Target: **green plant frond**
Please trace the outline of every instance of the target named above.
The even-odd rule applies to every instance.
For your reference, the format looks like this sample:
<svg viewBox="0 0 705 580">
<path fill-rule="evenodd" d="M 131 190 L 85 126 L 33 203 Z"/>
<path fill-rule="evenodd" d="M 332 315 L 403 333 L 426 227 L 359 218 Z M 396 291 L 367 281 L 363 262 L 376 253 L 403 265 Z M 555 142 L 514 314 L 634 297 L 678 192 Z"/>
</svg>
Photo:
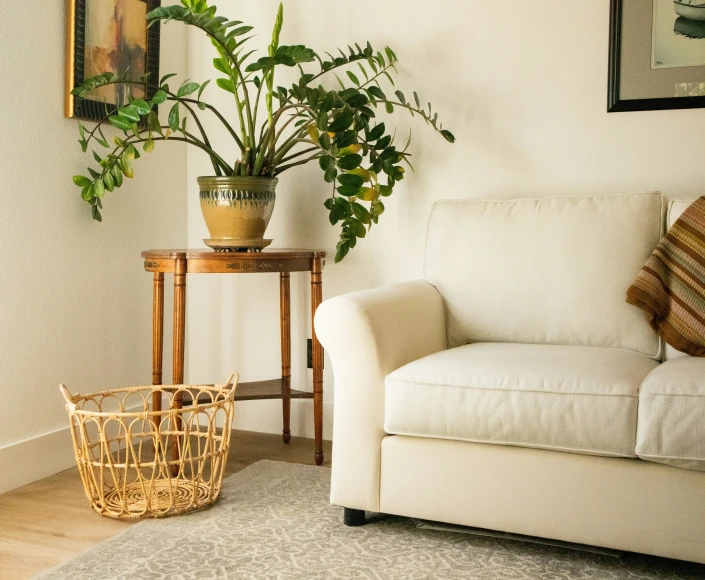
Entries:
<svg viewBox="0 0 705 580">
<path fill-rule="evenodd" d="M 410 161 L 411 132 L 403 149 L 396 148 L 395 131 L 376 118 L 381 108 L 391 113 L 400 107 L 420 117 L 446 140 L 454 143 L 455 136 L 443 126 L 432 106 L 424 107 L 416 91 L 408 95 L 394 86 L 392 74 L 397 72 L 398 55 L 389 47 L 377 52 L 368 41 L 364 46 L 356 43 L 332 53 L 318 53 L 304 45 L 279 45 L 284 22 L 283 5 L 279 6 L 266 56 L 254 57 L 256 50 L 245 50 L 243 45 L 252 38 L 252 28 L 237 20 L 228 20 L 205 0 L 181 0 L 179 5 L 155 8 L 147 16 L 149 23 L 177 21 L 204 30 L 218 51 L 212 65 L 222 74 L 215 84 L 234 96 L 240 131 L 236 131 L 224 115 L 200 98 L 209 81 L 202 83 L 186 80 L 172 90 L 166 83 L 174 74 L 163 75 L 152 99 L 134 99 L 115 109 L 111 108 L 93 131 L 79 123 L 79 143 L 84 153 L 90 149 L 97 165 L 72 179 L 90 208 L 94 219 L 101 220 L 104 194 L 122 186 L 124 178 L 134 177 L 132 162 L 143 152 L 151 152 L 158 141 L 176 140 L 200 148 L 210 157 L 216 175 L 274 176 L 300 165 L 318 163 L 324 180 L 332 189 L 332 195 L 324 203 L 331 224 L 341 229 L 334 261 L 343 260 L 386 210 L 383 199 L 392 195 L 397 184 L 405 178 L 405 165 L 413 170 Z M 230 166 L 224 159 L 233 159 L 231 151 L 221 155 L 214 150 L 199 117 L 200 113 L 214 114 L 232 136 L 241 156 Z M 90 91 L 109 84 L 130 83 L 145 85 L 146 76 L 131 80 L 128 71 L 120 75 L 107 73 L 87 79 L 71 93 L 81 99 Z M 298 67 L 300 75 L 292 87 L 274 86 L 276 66 Z M 331 71 L 340 85 L 335 91 L 324 88 L 317 80 Z M 110 145 L 100 127 L 107 122 L 120 132 Z M 169 101 L 166 123 L 160 122 L 155 107 Z M 257 107 L 264 100 L 268 119 L 257 125 Z M 89 147 L 94 139 L 101 148 Z M 186 126 L 195 127 L 192 134 Z"/>
</svg>

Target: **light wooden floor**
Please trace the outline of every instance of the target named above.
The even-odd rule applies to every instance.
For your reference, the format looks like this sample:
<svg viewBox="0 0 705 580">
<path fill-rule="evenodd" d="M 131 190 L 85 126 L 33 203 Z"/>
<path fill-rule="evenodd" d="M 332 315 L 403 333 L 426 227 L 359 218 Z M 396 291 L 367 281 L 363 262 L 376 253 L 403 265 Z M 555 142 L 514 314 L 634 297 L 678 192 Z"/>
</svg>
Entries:
<svg viewBox="0 0 705 580">
<path fill-rule="evenodd" d="M 113 536 L 133 523 L 113 520 L 99 515 L 92 511 L 83 492 L 79 475 L 75 467 L 44 479 L 0 495 L 0 580 L 23 580 L 66 561 L 98 543 Z M 312 440 L 294 437 L 288 445 L 284 444 L 280 435 L 235 431 L 226 469 L 226 476 L 241 470 L 259 460 L 266 459 L 304 464 L 314 464 L 314 446 Z M 324 440 L 325 466 L 330 466 L 331 443 Z"/>
</svg>

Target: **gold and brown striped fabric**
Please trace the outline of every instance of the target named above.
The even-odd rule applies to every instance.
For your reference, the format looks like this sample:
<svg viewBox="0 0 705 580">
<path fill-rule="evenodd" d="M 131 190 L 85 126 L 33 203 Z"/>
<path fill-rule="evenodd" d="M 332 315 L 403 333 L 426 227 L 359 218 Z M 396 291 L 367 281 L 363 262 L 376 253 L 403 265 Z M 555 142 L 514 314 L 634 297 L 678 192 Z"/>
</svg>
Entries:
<svg viewBox="0 0 705 580">
<path fill-rule="evenodd" d="M 627 301 L 645 311 L 654 330 L 669 344 L 678 350 L 694 356 L 705 357 L 705 197 L 699 197 L 682 215 L 667 232 L 627 292 Z"/>
</svg>

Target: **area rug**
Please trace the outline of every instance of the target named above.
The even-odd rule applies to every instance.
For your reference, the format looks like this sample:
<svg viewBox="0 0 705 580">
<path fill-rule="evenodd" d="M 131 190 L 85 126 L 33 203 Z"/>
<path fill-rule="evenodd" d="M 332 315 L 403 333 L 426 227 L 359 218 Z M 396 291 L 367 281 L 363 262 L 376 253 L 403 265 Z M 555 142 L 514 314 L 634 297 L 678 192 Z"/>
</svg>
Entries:
<svg viewBox="0 0 705 580">
<path fill-rule="evenodd" d="M 697 579 L 705 578 L 705 566 L 696 565 L 629 554 L 618 558 L 513 541 L 419 528 L 411 519 L 373 516 L 373 522 L 357 529 L 342 525 L 342 509 L 328 504 L 330 469 L 262 460 L 225 480 L 221 500 L 210 509 L 182 516 L 141 522 L 65 564 L 37 577 L 43 580 L 87 580 L 138 579 L 142 580 L 273 579 L 411 579 L 552 580 Z"/>
</svg>

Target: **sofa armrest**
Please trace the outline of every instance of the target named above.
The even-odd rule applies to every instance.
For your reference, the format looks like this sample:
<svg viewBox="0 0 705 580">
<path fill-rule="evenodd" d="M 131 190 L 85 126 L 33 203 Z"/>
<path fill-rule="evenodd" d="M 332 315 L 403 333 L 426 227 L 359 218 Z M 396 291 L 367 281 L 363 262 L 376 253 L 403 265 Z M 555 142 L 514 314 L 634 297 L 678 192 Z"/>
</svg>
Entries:
<svg viewBox="0 0 705 580">
<path fill-rule="evenodd" d="M 446 349 L 446 326 L 443 300 L 435 287 L 426 281 L 414 281 L 340 296 L 326 301 L 318 308 L 315 318 L 316 335 L 326 350 L 332 363 L 334 378 L 333 464 L 331 486 L 331 503 L 349 508 L 372 511 L 379 511 L 381 443 L 384 436 L 384 381 L 387 374 L 413 360 Z"/>
</svg>

